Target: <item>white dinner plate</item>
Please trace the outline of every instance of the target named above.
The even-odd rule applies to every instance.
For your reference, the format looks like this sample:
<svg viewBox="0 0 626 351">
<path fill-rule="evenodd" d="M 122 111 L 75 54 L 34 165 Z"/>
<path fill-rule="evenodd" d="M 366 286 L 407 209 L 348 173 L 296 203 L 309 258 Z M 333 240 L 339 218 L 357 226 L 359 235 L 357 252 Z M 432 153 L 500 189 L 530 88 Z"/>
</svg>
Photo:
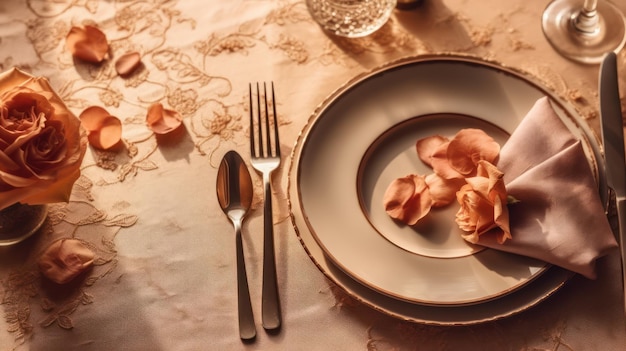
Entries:
<svg viewBox="0 0 626 351">
<path fill-rule="evenodd" d="M 414 142 L 422 137 L 435 134 L 451 136 L 462 128 L 481 128 L 503 145 L 532 105 L 542 96 L 548 95 L 565 123 L 584 142 L 591 166 L 600 180 L 599 150 L 582 120 L 571 107 L 530 78 L 497 64 L 470 57 L 469 56 L 423 56 L 400 60 L 358 77 L 335 92 L 314 112 L 296 143 L 292 156 L 289 177 L 289 199 L 293 224 L 307 252 L 324 274 L 356 298 L 376 308 L 404 319 L 441 324 L 473 323 L 512 314 L 533 305 L 553 293 L 570 277 L 571 273 L 537 260 L 468 244 L 461 238 L 454 219 L 454 208 L 435 211 L 427 223 L 412 227 L 400 225 L 388 217 L 383 208 L 382 195 L 386 187 L 393 179 L 412 173 L 426 174 L 430 171 L 416 156 Z"/>
</svg>

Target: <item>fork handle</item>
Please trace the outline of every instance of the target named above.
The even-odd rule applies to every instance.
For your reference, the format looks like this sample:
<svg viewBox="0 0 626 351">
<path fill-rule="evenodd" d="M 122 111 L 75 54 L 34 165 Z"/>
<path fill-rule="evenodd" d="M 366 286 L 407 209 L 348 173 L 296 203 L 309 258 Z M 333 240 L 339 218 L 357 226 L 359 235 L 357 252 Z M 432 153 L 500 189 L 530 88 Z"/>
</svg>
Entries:
<svg viewBox="0 0 626 351">
<path fill-rule="evenodd" d="M 270 173 L 264 173 L 263 177 L 264 187 L 264 241 L 263 272 L 262 295 L 262 321 L 263 327 L 267 330 L 271 330 L 278 329 L 281 324 L 280 297 L 278 291 L 274 244 L 273 222 L 272 199 Z"/>
</svg>

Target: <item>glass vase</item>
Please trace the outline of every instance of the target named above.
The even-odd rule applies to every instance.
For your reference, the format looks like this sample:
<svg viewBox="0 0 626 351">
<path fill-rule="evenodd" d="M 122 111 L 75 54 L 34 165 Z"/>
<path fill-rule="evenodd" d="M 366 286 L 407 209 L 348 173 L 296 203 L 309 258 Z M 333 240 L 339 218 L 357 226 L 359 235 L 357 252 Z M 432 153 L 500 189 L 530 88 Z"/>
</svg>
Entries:
<svg viewBox="0 0 626 351">
<path fill-rule="evenodd" d="M 17 203 L 4 209 L 0 210 L 0 246 L 4 246 L 13 245 L 23 241 L 34 234 L 44 224 L 47 214 L 47 205 L 29 205 Z"/>
</svg>

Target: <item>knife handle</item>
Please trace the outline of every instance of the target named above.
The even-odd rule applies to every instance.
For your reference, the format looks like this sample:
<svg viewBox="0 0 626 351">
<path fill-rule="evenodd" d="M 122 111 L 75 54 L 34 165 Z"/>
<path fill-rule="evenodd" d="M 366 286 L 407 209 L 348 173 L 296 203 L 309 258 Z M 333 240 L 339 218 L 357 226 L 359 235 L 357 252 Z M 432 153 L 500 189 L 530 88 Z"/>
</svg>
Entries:
<svg viewBox="0 0 626 351">
<path fill-rule="evenodd" d="M 622 277 L 625 291 L 624 296 L 624 307 L 626 313 L 626 198 L 619 198 L 615 200 L 618 222 L 618 239 L 620 250 L 621 265 L 622 269 Z"/>
</svg>

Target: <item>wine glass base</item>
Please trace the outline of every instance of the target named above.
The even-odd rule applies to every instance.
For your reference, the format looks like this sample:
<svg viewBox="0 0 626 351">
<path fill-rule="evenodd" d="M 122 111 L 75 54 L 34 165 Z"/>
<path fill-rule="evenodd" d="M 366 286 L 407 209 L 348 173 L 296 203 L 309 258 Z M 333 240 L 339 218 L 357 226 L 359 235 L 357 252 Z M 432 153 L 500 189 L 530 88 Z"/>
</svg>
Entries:
<svg viewBox="0 0 626 351">
<path fill-rule="evenodd" d="M 607 52 L 618 52 L 623 48 L 626 42 L 626 20 L 620 10 L 606 1 L 599 1 L 597 5 L 597 11 L 599 18 L 597 30 L 590 32 L 584 32 L 575 27 L 574 21 L 583 5 L 582 1 L 562 0 L 555 0 L 548 5 L 544 11 L 542 18 L 542 29 L 547 40 L 558 53 L 567 58 L 581 63 L 594 64 L 600 63 Z"/>
</svg>

